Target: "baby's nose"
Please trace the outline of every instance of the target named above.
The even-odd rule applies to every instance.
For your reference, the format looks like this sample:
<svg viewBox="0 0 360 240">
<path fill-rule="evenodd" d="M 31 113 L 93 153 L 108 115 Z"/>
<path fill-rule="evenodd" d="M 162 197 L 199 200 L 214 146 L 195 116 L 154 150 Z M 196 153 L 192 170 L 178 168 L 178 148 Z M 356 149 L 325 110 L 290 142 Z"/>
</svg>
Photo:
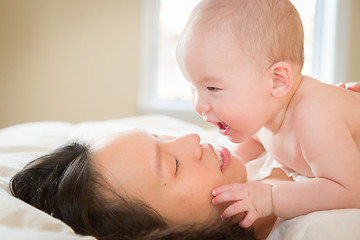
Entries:
<svg viewBox="0 0 360 240">
<path fill-rule="evenodd" d="M 201 97 L 197 95 L 192 97 L 192 103 L 194 107 L 196 112 L 205 120 L 206 116 L 206 112 L 207 114 L 210 110 L 210 106 L 207 102 L 200 98 Z"/>
</svg>

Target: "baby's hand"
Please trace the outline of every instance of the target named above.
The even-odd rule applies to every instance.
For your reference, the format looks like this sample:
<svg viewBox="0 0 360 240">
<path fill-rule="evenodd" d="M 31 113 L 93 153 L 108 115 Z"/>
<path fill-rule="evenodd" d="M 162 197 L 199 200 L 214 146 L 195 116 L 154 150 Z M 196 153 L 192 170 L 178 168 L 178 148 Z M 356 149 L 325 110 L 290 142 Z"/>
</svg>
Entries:
<svg viewBox="0 0 360 240">
<path fill-rule="evenodd" d="M 356 92 L 360 92 L 360 83 L 358 82 L 350 82 L 348 83 L 342 83 L 337 85 L 344 88 L 345 88 L 349 90 L 355 91 Z"/>
<path fill-rule="evenodd" d="M 246 228 L 250 227 L 254 223 L 257 218 L 267 216 L 271 214 L 273 210 L 272 207 L 272 199 L 271 195 L 272 189 L 272 185 L 256 181 L 252 182 L 248 182 L 243 184 L 235 183 L 218 187 L 213 190 L 212 193 L 213 197 L 212 202 L 215 205 L 226 203 L 231 203 L 224 211 L 221 216 L 224 219 L 234 216 L 245 211 L 246 215 L 242 221 L 240 221 L 240 226 Z"/>
</svg>

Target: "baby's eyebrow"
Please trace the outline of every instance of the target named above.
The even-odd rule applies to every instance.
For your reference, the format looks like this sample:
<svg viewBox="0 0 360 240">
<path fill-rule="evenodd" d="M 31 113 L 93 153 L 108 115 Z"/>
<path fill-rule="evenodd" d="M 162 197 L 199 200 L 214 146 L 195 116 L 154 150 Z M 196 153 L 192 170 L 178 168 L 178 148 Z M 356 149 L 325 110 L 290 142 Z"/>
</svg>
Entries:
<svg viewBox="0 0 360 240">
<path fill-rule="evenodd" d="M 213 77 L 209 76 L 211 77 L 206 77 L 202 78 L 200 82 L 203 84 L 210 84 L 208 83 L 214 84 L 218 83 L 223 81 L 223 80 L 219 78 Z"/>
</svg>

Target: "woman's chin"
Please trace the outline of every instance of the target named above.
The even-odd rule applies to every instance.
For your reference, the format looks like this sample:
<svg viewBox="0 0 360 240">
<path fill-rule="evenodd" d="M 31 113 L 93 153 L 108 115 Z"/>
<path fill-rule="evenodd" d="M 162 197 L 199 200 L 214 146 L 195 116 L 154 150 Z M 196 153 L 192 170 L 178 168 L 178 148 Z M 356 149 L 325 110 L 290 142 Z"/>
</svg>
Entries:
<svg viewBox="0 0 360 240">
<path fill-rule="evenodd" d="M 231 178 L 227 179 L 229 180 L 229 183 L 236 183 L 234 182 L 241 183 L 245 183 L 247 180 L 247 173 L 245 165 L 243 160 L 238 156 L 234 154 L 231 154 L 231 160 L 229 164 L 230 165 L 224 170 L 224 174 L 228 175 Z"/>
</svg>

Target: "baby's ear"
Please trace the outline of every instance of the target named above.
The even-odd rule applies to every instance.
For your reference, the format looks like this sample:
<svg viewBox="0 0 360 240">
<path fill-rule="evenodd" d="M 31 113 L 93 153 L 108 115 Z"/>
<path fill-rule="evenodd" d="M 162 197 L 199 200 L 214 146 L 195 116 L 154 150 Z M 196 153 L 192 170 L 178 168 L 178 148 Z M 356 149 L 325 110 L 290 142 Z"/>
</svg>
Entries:
<svg viewBox="0 0 360 240">
<path fill-rule="evenodd" d="M 271 94 L 276 97 L 282 97 L 286 95 L 291 89 L 293 84 L 293 78 L 292 69 L 290 64 L 286 62 L 277 62 L 272 65 L 268 70 L 268 72 L 272 82 L 272 87 Z"/>
</svg>

